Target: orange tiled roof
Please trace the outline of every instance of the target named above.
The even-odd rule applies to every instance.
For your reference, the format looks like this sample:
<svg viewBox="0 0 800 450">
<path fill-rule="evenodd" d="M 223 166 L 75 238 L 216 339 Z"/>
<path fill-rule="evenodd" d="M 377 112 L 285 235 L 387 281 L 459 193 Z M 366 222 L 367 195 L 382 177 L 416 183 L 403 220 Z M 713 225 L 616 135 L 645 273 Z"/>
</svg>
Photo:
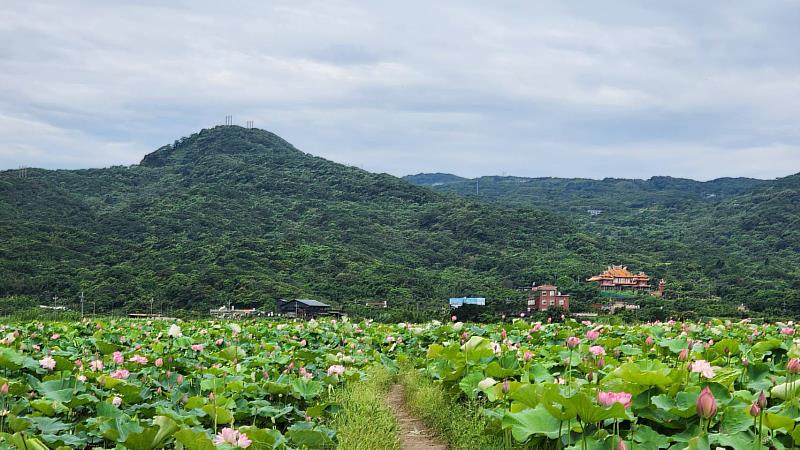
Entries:
<svg viewBox="0 0 800 450">
<path fill-rule="evenodd" d="M 642 272 L 635 274 L 629 271 L 627 267 L 622 265 L 618 266 L 614 265 L 607 268 L 607 270 L 600 274 L 589 278 L 587 281 L 596 281 L 607 280 L 617 278 L 632 278 L 644 280 L 649 280 L 649 276 Z"/>
</svg>

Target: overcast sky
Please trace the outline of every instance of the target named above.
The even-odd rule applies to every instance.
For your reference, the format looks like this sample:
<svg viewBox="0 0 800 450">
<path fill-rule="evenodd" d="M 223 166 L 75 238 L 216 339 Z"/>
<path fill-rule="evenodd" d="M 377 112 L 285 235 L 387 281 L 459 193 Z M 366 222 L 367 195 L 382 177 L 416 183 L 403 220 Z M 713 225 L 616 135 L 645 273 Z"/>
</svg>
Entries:
<svg viewBox="0 0 800 450">
<path fill-rule="evenodd" d="M 275 132 L 306 152 L 369 170 L 399 175 L 439 171 L 471 176 L 495 174 L 600 178 L 666 175 L 703 179 L 726 176 L 779 177 L 800 171 L 800 2 L 627 1 L 479 2 L 452 1 L 352 2 L 326 1 L 253 2 L 203 1 L 35 1 L 4 2 L 0 15 L 0 167 L 84 168 L 138 163 L 145 154 L 180 137 L 222 122 L 229 113 L 239 125 L 253 119 L 257 127 Z"/>
</svg>

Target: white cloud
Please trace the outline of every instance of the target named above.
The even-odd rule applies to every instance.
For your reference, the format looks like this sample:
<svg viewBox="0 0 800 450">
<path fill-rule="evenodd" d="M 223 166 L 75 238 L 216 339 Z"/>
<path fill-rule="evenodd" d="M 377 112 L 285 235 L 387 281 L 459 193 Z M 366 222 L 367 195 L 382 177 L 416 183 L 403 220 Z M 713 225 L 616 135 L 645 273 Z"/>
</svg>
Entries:
<svg viewBox="0 0 800 450">
<path fill-rule="evenodd" d="M 799 38 L 796 3 L 779 1 L 767 8 L 746 4 L 715 5 L 692 2 L 591 4 L 563 2 L 484 4 L 459 1 L 394 3 L 365 3 L 342 1 L 221 3 L 205 1 L 117 3 L 88 0 L 67 3 L 51 1 L 9 3 L 0 12 L 0 40 L 13 44 L 0 47 L 0 115 L 7 124 L 0 129 L 0 168 L 18 165 L 11 153 L 55 167 L 93 167 L 140 159 L 144 153 L 232 114 L 241 122 L 252 119 L 309 152 L 365 168 L 397 174 L 438 170 L 473 175 L 506 172 L 527 175 L 642 177 L 648 174 L 707 177 L 730 175 L 775 176 L 799 171 L 800 135 L 795 123 L 800 110 L 800 57 L 790 44 Z M 638 164 L 599 165 L 589 156 L 599 149 L 638 151 Z"/>
</svg>

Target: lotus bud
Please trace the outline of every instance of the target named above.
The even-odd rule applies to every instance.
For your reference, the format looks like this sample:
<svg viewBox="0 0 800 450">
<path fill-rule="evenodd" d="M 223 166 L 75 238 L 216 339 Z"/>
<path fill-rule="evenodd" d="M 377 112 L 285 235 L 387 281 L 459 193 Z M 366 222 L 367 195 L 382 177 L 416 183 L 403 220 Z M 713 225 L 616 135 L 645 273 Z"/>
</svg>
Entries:
<svg viewBox="0 0 800 450">
<path fill-rule="evenodd" d="M 9 385 L 8 383 L 4 383 L 1 387 L 0 385 L 0 394 L 6 395 L 9 391 Z"/>
<path fill-rule="evenodd" d="M 791 358 L 793 359 L 790 359 L 787 365 L 787 369 L 788 373 L 795 375 L 800 374 L 800 359 L 795 358 Z"/>
<path fill-rule="evenodd" d="M 508 393 L 510 389 L 510 384 L 508 381 L 504 381 L 502 385 L 502 390 L 504 394 L 508 394 Z"/>
<path fill-rule="evenodd" d="M 617 446 L 617 450 L 627 450 L 627 447 L 624 441 L 622 440 L 620 440 Z"/>
<path fill-rule="evenodd" d="M 525 362 L 529 362 L 533 357 L 533 353 L 529 351 L 525 351 L 523 355 L 523 359 Z"/>
<path fill-rule="evenodd" d="M 697 400 L 696 407 L 698 416 L 704 419 L 709 419 L 715 416 L 717 409 L 716 401 L 709 387 L 705 387 L 702 391 Z"/>
<path fill-rule="evenodd" d="M 505 340 L 507 337 L 507 332 L 504 328 L 503 330 L 502 328 L 501 335 L 502 340 Z"/>
<path fill-rule="evenodd" d="M 184 376 L 182 374 L 178 374 L 178 375 L 176 379 L 176 383 L 178 384 L 182 384 L 184 380 Z"/>
<path fill-rule="evenodd" d="M 619 359 L 621 354 L 621 351 L 619 349 L 615 349 L 613 353 L 615 359 Z"/>
<path fill-rule="evenodd" d="M 679 361 L 686 361 L 688 358 L 688 348 L 683 348 L 685 349 L 682 349 L 678 356 Z"/>
<path fill-rule="evenodd" d="M 652 336 L 648 336 L 645 341 L 645 344 L 649 346 L 652 345 L 654 341 L 653 340 Z"/>
<path fill-rule="evenodd" d="M 576 346 L 580 344 L 581 340 L 578 338 L 574 336 L 567 338 L 566 343 L 567 347 L 571 349 L 575 348 Z"/>
<path fill-rule="evenodd" d="M 757 402 L 758 406 L 763 409 L 766 408 L 767 404 L 767 399 L 763 390 L 762 390 L 759 395 Z"/>
<path fill-rule="evenodd" d="M 748 413 L 753 417 L 757 416 L 761 413 L 761 409 L 757 403 L 753 403 L 749 409 Z"/>
<path fill-rule="evenodd" d="M 599 357 L 596 362 L 596 366 L 601 369 L 605 366 L 605 362 L 603 357 Z"/>
<path fill-rule="evenodd" d="M 586 380 L 590 382 L 592 382 L 594 379 L 594 375 L 592 370 L 588 370 L 590 371 L 586 374 Z"/>
<path fill-rule="evenodd" d="M 742 358 L 742 366 L 746 368 L 749 367 L 749 360 L 746 358 Z"/>
</svg>

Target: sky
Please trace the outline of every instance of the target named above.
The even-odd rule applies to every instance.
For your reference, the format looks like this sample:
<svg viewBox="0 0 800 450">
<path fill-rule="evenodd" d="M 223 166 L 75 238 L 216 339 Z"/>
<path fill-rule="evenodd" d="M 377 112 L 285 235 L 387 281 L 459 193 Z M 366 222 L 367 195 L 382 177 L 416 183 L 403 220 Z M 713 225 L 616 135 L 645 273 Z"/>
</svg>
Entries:
<svg viewBox="0 0 800 450">
<path fill-rule="evenodd" d="M 728 176 L 771 178 L 800 173 L 800 0 L 789 1 L 552 2 L 388 1 L 136 1 L 39 1 L 3 2 L 0 20 L 0 167 L 86 168 L 136 164 L 147 153 L 178 138 L 224 122 L 226 115 L 278 134 L 303 151 L 342 163 L 398 176 L 422 172 L 447 172 L 469 177 L 488 175 L 645 178 L 664 175 L 704 180 Z"/>
</svg>

